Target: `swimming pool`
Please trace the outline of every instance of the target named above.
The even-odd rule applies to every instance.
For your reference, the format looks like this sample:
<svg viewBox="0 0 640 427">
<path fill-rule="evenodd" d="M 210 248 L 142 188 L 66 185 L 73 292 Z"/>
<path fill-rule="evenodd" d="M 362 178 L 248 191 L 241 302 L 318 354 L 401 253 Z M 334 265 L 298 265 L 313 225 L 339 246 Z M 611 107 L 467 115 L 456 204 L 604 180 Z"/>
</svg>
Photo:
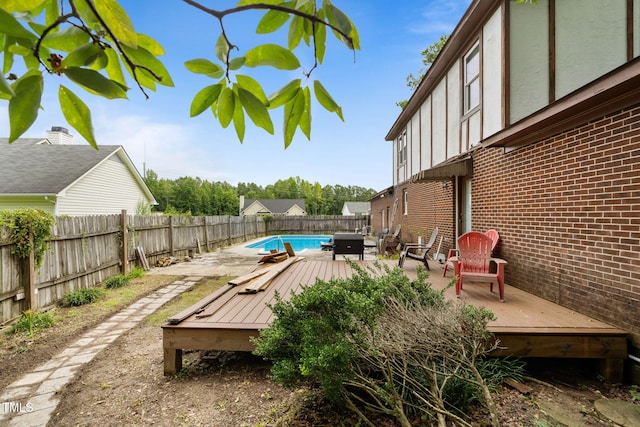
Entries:
<svg viewBox="0 0 640 427">
<path fill-rule="evenodd" d="M 321 242 L 328 242 L 332 236 L 326 235 L 275 235 L 277 236 L 272 236 L 246 246 L 246 248 L 256 248 L 263 252 L 267 253 L 271 250 L 284 251 L 283 242 L 290 242 L 295 253 L 301 252 L 307 249 L 321 249 Z"/>
</svg>

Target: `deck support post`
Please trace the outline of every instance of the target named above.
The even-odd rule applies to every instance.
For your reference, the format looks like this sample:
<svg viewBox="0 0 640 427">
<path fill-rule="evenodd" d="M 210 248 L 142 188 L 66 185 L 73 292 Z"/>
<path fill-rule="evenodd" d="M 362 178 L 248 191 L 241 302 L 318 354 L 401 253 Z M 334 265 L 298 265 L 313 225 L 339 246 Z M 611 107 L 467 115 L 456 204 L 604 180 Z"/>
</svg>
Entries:
<svg viewBox="0 0 640 427">
<path fill-rule="evenodd" d="M 182 369 L 182 359 L 183 353 L 182 349 L 169 348 L 165 347 L 163 348 L 164 354 L 164 375 L 174 375 Z"/>
<path fill-rule="evenodd" d="M 599 374 L 603 377 L 606 383 L 615 384 L 619 384 L 623 383 L 624 377 L 624 359 L 598 359 L 598 370 Z"/>
</svg>

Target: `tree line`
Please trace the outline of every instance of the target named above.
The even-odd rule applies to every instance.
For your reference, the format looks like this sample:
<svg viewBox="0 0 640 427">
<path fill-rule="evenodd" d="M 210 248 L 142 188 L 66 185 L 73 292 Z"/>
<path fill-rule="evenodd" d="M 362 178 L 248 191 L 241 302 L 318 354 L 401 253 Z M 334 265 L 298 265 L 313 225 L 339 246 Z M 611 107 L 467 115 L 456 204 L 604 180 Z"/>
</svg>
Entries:
<svg viewBox="0 0 640 427">
<path fill-rule="evenodd" d="M 158 203 L 152 210 L 172 214 L 189 214 L 198 216 L 207 215 L 239 215 L 239 203 L 241 195 L 248 199 L 304 199 L 306 211 L 310 215 L 341 215 L 344 202 L 351 201 L 366 201 L 377 192 L 373 189 L 356 186 L 327 185 L 323 186 L 317 182 L 313 183 L 297 177 L 291 177 L 263 187 L 254 183 L 238 183 L 237 187 L 227 182 L 211 182 L 200 178 L 184 177 L 173 180 L 159 177 L 153 170 L 147 170 L 145 181 Z"/>
</svg>

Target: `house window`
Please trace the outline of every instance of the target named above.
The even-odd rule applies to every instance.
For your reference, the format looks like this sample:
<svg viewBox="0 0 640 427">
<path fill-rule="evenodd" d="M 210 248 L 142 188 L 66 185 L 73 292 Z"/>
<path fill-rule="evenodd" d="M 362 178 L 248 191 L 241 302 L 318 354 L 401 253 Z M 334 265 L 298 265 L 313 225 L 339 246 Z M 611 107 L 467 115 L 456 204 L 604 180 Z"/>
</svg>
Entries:
<svg viewBox="0 0 640 427">
<path fill-rule="evenodd" d="M 464 112 L 465 114 L 480 104 L 480 82 L 479 78 L 480 72 L 479 45 L 475 45 L 468 54 L 464 57 Z"/>
<path fill-rule="evenodd" d="M 406 217 L 407 216 L 409 212 L 408 203 L 408 192 L 405 190 L 403 190 L 403 213 Z"/>
<path fill-rule="evenodd" d="M 407 139 L 406 132 L 405 130 L 398 138 L 398 166 L 402 166 L 406 164 L 407 158 Z"/>
</svg>

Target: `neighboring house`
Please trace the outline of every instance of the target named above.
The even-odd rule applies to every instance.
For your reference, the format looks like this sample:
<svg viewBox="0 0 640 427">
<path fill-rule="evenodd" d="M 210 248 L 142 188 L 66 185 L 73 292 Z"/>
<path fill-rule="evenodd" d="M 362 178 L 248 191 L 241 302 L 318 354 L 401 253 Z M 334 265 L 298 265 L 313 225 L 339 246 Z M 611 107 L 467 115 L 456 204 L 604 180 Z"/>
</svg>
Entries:
<svg viewBox="0 0 640 427">
<path fill-rule="evenodd" d="M 640 0 L 538 0 L 536 4 L 520 4 L 506 0 L 474 0 L 385 138 L 392 142 L 393 186 L 371 198 L 374 229 L 388 227 L 390 213 L 395 211 L 394 224 L 402 224 L 403 238 L 410 241 L 415 233 L 426 235 L 437 225 L 444 240 L 440 253 L 446 253 L 460 235 L 469 230 L 485 231 L 493 227 L 501 233 L 496 255 L 507 260 L 506 283 L 631 332 L 631 354 L 640 355 L 640 113 Z"/>
<path fill-rule="evenodd" d="M 240 196 L 240 216 L 253 215 L 284 215 L 293 216 L 306 215 L 304 199 L 246 199 L 242 196 Z"/>
<path fill-rule="evenodd" d="M 342 215 L 347 216 L 365 215 L 369 215 L 370 211 L 370 202 L 344 202 L 342 210 Z"/>
<path fill-rule="evenodd" d="M 64 128 L 53 128 L 46 139 L 22 138 L 9 145 L 7 138 L 0 138 L 0 209 L 40 208 L 56 215 L 90 215 L 119 214 L 124 209 L 133 215 L 143 204 L 152 205 L 158 204 L 122 146 L 108 145 L 100 146 L 97 150 L 88 145 L 70 145 L 71 137 Z"/>
</svg>

